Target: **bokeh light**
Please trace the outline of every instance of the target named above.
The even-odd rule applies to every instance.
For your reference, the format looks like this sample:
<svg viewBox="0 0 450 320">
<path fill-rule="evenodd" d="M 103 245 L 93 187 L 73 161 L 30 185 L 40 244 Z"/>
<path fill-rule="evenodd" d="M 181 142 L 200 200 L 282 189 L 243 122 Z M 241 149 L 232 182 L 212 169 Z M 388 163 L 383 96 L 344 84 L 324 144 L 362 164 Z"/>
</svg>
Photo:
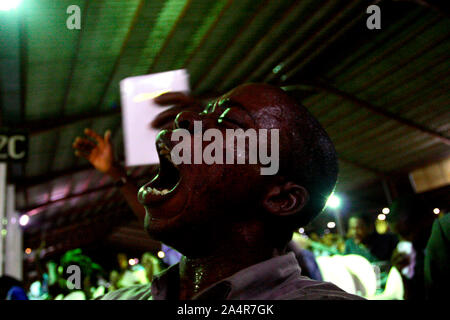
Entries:
<svg viewBox="0 0 450 320">
<path fill-rule="evenodd" d="M 335 194 L 331 194 L 326 203 L 326 206 L 334 209 L 339 207 L 341 203 L 341 199 L 336 195 Z"/>
<path fill-rule="evenodd" d="M 30 219 L 28 215 L 24 214 L 26 215 L 22 215 L 19 220 L 19 224 L 22 226 L 26 226 L 29 222 L 29 218 Z"/>
</svg>

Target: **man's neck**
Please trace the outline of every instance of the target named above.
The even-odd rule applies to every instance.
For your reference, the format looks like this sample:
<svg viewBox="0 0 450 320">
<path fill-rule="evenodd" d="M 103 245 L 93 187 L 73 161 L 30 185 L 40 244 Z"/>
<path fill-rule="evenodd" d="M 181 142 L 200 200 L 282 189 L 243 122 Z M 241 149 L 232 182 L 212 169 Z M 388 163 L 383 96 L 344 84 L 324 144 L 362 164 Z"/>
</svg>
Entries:
<svg viewBox="0 0 450 320">
<path fill-rule="evenodd" d="M 264 241 L 253 237 L 249 237 L 244 234 L 242 237 L 236 237 L 217 245 L 213 251 L 199 257 L 183 256 L 180 262 L 180 276 L 179 299 L 184 300 L 190 299 L 195 295 L 217 282 L 231 276 L 237 272 L 250 266 L 269 259 L 281 253 Z"/>
</svg>

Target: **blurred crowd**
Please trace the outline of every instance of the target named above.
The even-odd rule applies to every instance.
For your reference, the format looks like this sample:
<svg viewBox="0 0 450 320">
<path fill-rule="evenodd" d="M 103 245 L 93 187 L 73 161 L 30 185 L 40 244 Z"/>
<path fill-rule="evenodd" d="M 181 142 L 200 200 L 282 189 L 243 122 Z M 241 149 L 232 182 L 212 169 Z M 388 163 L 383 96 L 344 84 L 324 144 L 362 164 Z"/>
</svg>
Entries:
<svg viewBox="0 0 450 320">
<path fill-rule="evenodd" d="M 0 297 L 5 300 L 88 300 L 95 299 L 109 292 L 130 286 L 150 283 L 155 275 L 175 261 L 172 253 L 164 259 L 157 258 L 152 252 L 144 252 L 140 258 L 130 258 L 124 253 L 117 253 L 116 269 L 108 270 L 98 264 L 90 257 L 85 255 L 80 248 L 66 252 L 58 261 L 50 260 L 43 263 L 37 261 L 36 266 L 38 270 L 38 278 L 27 284 L 21 282 L 9 276 L 0 277 Z"/>
<path fill-rule="evenodd" d="M 356 214 L 349 217 L 345 234 L 340 234 L 333 228 L 319 234 L 302 228 L 294 234 L 287 248 L 294 253 L 302 270 L 302 275 L 315 280 L 333 282 L 343 289 L 370 299 L 408 299 L 412 300 L 439 299 L 445 296 L 444 288 L 448 283 L 448 236 L 450 217 L 442 212 L 440 216 L 431 213 L 428 207 L 423 201 L 410 199 L 396 203 L 386 221 L 380 221 L 367 214 Z M 86 300 L 95 299 L 109 292 L 135 285 L 151 283 L 154 276 L 169 266 L 178 262 L 182 255 L 171 248 L 162 245 L 166 256 L 162 259 L 149 252 L 143 253 L 140 259 L 127 257 L 125 253 L 117 254 L 117 269 L 106 270 L 78 249 L 68 251 L 57 261 L 51 260 L 44 263 L 36 262 L 39 278 L 26 285 L 13 278 L 6 276 L 0 278 L 0 299 L 15 300 Z M 72 273 L 68 272 L 70 266 L 78 266 L 80 279 L 76 278 L 76 272 Z"/>
<path fill-rule="evenodd" d="M 293 241 L 298 248 L 303 251 L 303 256 L 311 256 L 309 266 L 300 258 L 299 263 L 304 271 L 318 269 L 320 277 L 315 279 L 334 282 L 342 287 L 346 286 L 354 293 L 373 299 L 406 299 L 410 300 L 443 299 L 446 295 L 446 287 L 450 284 L 448 268 L 449 256 L 449 248 L 450 216 L 441 212 L 439 216 L 424 200 L 417 197 L 406 197 L 396 202 L 387 217 L 386 221 L 378 219 L 372 215 L 364 214 L 355 214 L 349 218 L 347 232 L 343 235 L 328 230 L 320 236 L 316 232 L 305 233 L 303 229 L 294 234 Z M 376 281 L 375 292 L 368 293 L 369 274 L 375 275 Z M 345 282 L 345 271 L 349 274 L 353 282 L 349 287 Z M 344 272 L 339 271 L 340 264 L 343 268 Z"/>
</svg>

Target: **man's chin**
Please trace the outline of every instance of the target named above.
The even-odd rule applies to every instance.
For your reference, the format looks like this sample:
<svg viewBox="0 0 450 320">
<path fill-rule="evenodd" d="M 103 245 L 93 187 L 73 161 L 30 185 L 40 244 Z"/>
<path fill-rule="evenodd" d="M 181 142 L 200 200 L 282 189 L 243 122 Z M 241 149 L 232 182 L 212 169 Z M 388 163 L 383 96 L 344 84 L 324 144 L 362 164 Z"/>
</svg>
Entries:
<svg viewBox="0 0 450 320">
<path fill-rule="evenodd" d="M 176 226 L 177 216 L 172 217 L 168 218 L 162 217 L 157 217 L 153 216 L 147 212 L 144 222 L 144 227 L 147 232 L 152 239 L 166 243 L 167 239 L 173 237 L 176 233 Z"/>
</svg>

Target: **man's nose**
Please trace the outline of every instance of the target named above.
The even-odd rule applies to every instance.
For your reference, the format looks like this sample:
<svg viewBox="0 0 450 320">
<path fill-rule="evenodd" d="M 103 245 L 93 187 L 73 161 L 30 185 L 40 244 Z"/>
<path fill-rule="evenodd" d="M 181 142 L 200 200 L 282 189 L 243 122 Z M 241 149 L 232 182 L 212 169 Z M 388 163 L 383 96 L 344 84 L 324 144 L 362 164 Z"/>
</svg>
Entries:
<svg viewBox="0 0 450 320">
<path fill-rule="evenodd" d="M 187 111 L 183 111 L 176 116 L 174 123 L 174 128 L 177 129 L 185 129 L 192 133 L 193 133 L 194 129 L 194 121 L 202 121 L 202 118 L 200 114 L 193 112 Z"/>
</svg>

